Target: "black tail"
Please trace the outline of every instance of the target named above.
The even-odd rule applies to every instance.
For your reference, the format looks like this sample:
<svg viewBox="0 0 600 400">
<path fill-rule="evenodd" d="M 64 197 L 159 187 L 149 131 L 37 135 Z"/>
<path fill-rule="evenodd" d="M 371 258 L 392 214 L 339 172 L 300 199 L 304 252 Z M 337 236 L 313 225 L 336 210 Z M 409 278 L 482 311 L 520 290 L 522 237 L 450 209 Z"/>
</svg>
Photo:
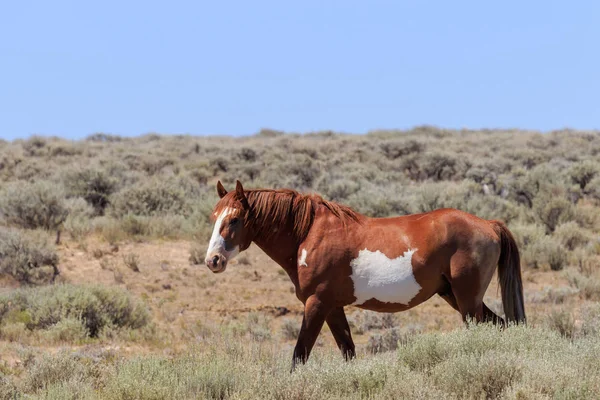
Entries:
<svg viewBox="0 0 600 400">
<path fill-rule="evenodd" d="M 498 267 L 498 274 L 504 311 L 507 322 L 525 323 L 526 321 L 520 262 L 520 257 L 516 242 L 512 234 L 503 222 L 499 221 L 491 221 L 495 229 L 501 240 L 501 250 Z"/>
</svg>

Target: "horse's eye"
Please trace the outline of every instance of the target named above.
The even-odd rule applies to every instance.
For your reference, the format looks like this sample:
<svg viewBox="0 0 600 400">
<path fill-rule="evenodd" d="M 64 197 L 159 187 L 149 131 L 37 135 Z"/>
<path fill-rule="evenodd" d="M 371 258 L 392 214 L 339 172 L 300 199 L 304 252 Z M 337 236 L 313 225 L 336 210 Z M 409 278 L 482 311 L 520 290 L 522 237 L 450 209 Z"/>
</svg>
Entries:
<svg viewBox="0 0 600 400">
<path fill-rule="evenodd" d="M 233 218 L 232 220 L 231 218 L 230 225 L 232 226 L 236 225 L 239 221 L 239 219 L 237 218 Z"/>
</svg>

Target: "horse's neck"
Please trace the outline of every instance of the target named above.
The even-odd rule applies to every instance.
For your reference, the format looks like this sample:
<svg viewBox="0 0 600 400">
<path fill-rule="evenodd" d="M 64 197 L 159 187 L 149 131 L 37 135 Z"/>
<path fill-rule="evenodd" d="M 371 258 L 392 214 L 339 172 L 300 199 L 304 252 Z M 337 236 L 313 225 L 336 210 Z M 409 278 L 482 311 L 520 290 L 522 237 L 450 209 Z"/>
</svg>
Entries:
<svg viewBox="0 0 600 400">
<path fill-rule="evenodd" d="M 279 230 L 267 238 L 258 237 L 254 239 L 254 243 L 263 250 L 266 254 L 283 268 L 288 274 L 295 284 L 297 280 L 297 257 L 299 246 L 300 244 L 295 236 L 291 227 L 287 227 Z"/>
</svg>

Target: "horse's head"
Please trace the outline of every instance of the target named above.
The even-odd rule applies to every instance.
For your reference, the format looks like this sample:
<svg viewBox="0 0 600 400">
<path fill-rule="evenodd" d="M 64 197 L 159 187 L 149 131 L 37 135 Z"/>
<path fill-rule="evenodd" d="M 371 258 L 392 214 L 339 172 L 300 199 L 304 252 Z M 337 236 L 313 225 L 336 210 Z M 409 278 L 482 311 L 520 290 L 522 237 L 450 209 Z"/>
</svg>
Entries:
<svg viewBox="0 0 600 400">
<path fill-rule="evenodd" d="M 217 184 L 217 190 L 218 194 L 221 199 L 217 204 L 213 215 L 215 222 L 205 261 L 207 266 L 212 272 L 217 273 L 223 272 L 226 268 L 228 261 L 232 259 L 242 251 L 248 248 L 252 240 L 249 233 L 248 224 L 249 205 L 241 183 L 237 181 L 235 192 L 228 193 L 219 180 Z"/>
</svg>

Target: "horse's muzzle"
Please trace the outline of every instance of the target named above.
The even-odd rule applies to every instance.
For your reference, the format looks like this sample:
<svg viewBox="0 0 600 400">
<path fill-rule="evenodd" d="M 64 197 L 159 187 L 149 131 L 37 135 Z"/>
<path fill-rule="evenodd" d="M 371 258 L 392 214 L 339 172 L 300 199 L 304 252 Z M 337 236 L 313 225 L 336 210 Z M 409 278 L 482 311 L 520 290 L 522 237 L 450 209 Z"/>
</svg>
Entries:
<svg viewBox="0 0 600 400">
<path fill-rule="evenodd" d="M 212 272 L 217 273 L 223 272 L 226 268 L 227 264 L 227 258 L 222 255 L 218 254 L 211 257 L 207 257 L 205 261 L 207 266 Z"/>
</svg>

